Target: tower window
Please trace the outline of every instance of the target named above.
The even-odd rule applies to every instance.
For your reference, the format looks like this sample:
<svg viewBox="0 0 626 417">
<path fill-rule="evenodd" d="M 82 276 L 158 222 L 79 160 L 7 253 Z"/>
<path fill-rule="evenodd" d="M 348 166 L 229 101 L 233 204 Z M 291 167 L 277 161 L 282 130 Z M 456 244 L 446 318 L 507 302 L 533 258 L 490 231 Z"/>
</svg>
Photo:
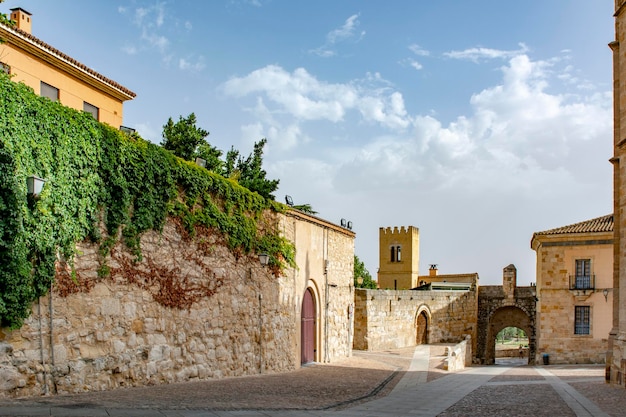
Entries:
<svg viewBox="0 0 626 417">
<path fill-rule="evenodd" d="M 401 262 L 402 256 L 401 251 L 401 247 L 402 246 L 399 245 L 395 246 L 391 246 L 390 249 L 390 262 Z"/>
</svg>

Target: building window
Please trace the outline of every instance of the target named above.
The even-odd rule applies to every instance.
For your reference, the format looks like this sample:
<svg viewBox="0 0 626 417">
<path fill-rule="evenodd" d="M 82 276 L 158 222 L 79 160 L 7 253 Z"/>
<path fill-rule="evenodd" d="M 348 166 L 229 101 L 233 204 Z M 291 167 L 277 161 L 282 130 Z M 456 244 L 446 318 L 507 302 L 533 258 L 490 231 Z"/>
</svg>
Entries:
<svg viewBox="0 0 626 417">
<path fill-rule="evenodd" d="M 93 116 L 95 120 L 99 120 L 99 108 L 89 103 L 85 102 L 83 104 L 83 109 L 84 111 L 89 113 Z"/>
<path fill-rule="evenodd" d="M 59 100 L 59 89 L 46 83 L 42 81 L 40 84 L 40 94 L 42 97 L 46 97 L 50 99 L 50 100 L 57 101 Z"/>
<path fill-rule="evenodd" d="M 575 334 L 580 335 L 590 335 L 590 306 L 575 306 Z"/>
<path fill-rule="evenodd" d="M 575 289 L 592 289 L 591 268 L 591 259 L 577 259 L 576 262 L 575 285 Z"/>
<path fill-rule="evenodd" d="M 390 249 L 390 261 L 393 262 L 401 262 L 402 255 L 401 254 L 401 246 L 399 245 L 397 246 L 391 246 Z"/>
<path fill-rule="evenodd" d="M 0 71 L 4 72 L 6 74 L 10 74 L 10 66 L 8 64 L 1 62 L 0 63 Z"/>
</svg>

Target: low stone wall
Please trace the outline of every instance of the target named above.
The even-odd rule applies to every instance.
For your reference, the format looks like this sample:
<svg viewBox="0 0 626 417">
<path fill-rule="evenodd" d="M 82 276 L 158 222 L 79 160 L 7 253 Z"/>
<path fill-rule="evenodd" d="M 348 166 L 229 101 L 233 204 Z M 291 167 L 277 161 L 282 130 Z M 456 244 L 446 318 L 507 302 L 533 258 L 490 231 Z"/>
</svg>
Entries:
<svg viewBox="0 0 626 417">
<path fill-rule="evenodd" d="M 469 335 L 475 340 L 477 321 L 477 291 L 451 291 L 375 290 L 357 289 L 355 293 L 355 326 L 354 349 L 375 351 L 416 345 L 417 330 L 416 325 L 417 316 L 423 312 L 427 317 L 428 343 L 456 343 Z"/>
<path fill-rule="evenodd" d="M 256 255 L 236 256 L 222 243 L 221 236 L 208 235 L 197 241 L 187 240 L 174 222 L 168 221 L 162 233 L 148 232 L 141 239 L 143 261 L 135 263 L 129 253 L 116 245 L 108 264 L 111 268 L 110 278 L 98 278 L 98 246 L 86 243 L 79 245 L 75 261 L 76 281 L 72 280 L 68 266 L 59 263 L 56 283 L 52 293 L 34 304 L 32 314 L 18 330 L 0 329 L 0 398 L 105 390 L 128 386 L 137 386 L 289 371 L 300 366 L 300 317 L 302 294 L 308 284 L 319 286 L 324 277 L 307 268 L 288 269 L 279 278 L 260 265 Z M 322 290 L 319 303 L 328 307 L 319 311 L 320 342 L 326 334 L 333 345 L 330 349 L 327 343 L 318 343 L 325 360 L 331 361 L 351 355 L 350 332 L 352 325 L 348 310 L 352 300 L 353 236 L 314 225 L 308 227 L 329 240 L 332 251 L 328 252 L 326 274 L 333 279 L 332 301 Z M 303 247 L 300 256 L 317 257 L 316 248 Z M 289 217 L 289 224 L 297 224 L 302 220 Z M 308 239 L 307 233 L 300 233 L 299 239 Z"/>
<path fill-rule="evenodd" d="M 466 339 L 454 346 L 446 348 L 447 352 L 447 358 L 443 369 L 453 372 L 459 371 L 472 364 L 471 338 L 467 335 Z"/>
</svg>

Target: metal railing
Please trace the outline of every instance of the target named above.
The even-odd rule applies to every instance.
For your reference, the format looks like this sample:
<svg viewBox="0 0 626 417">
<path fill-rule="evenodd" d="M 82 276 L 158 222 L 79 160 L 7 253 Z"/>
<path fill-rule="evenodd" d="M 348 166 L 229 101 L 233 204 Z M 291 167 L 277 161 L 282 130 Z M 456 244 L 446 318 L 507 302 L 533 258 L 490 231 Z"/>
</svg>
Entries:
<svg viewBox="0 0 626 417">
<path fill-rule="evenodd" d="M 569 290 L 591 290 L 595 289 L 595 275 L 569 275 Z"/>
</svg>

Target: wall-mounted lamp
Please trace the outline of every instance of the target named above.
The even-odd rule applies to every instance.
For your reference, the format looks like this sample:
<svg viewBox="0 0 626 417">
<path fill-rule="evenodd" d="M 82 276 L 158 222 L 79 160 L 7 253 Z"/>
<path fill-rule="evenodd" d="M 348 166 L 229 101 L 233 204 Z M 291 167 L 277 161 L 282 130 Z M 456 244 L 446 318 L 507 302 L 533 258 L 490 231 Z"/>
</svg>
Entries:
<svg viewBox="0 0 626 417">
<path fill-rule="evenodd" d="M 353 225 L 352 221 L 348 221 L 347 224 L 347 228 L 350 230 L 352 230 Z"/>
<path fill-rule="evenodd" d="M 42 190 L 45 183 L 45 180 L 34 175 L 32 176 L 27 177 L 27 186 L 28 194 L 34 197 L 38 197 Z"/>
<path fill-rule="evenodd" d="M 258 255 L 259 260 L 262 266 L 267 266 L 269 262 L 269 255 L 266 253 L 262 253 Z"/>
<path fill-rule="evenodd" d="M 346 227 L 347 226 L 347 222 L 346 219 L 342 218 L 340 221 L 340 225 L 343 227 Z"/>
<path fill-rule="evenodd" d="M 291 196 L 290 195 L 286 195 L 285 198 L 286 204 L 290 206 L 293 206 L 293 200 Z"/>
<path fill-rule="evenodd" d="M 604 288 L 606 289 L 603 290 L 603 294 L 605 298 L 605 302 L 608 302 L 608 299 L 609 289 Z"/>
<path fill-rule="evenodd" d="M 202 158 L 198 157 L 196 157 L 195 162 L 197 165 L 203 168 L 207 167 L 206 166 L 206 160 Z"/>
</svg>

